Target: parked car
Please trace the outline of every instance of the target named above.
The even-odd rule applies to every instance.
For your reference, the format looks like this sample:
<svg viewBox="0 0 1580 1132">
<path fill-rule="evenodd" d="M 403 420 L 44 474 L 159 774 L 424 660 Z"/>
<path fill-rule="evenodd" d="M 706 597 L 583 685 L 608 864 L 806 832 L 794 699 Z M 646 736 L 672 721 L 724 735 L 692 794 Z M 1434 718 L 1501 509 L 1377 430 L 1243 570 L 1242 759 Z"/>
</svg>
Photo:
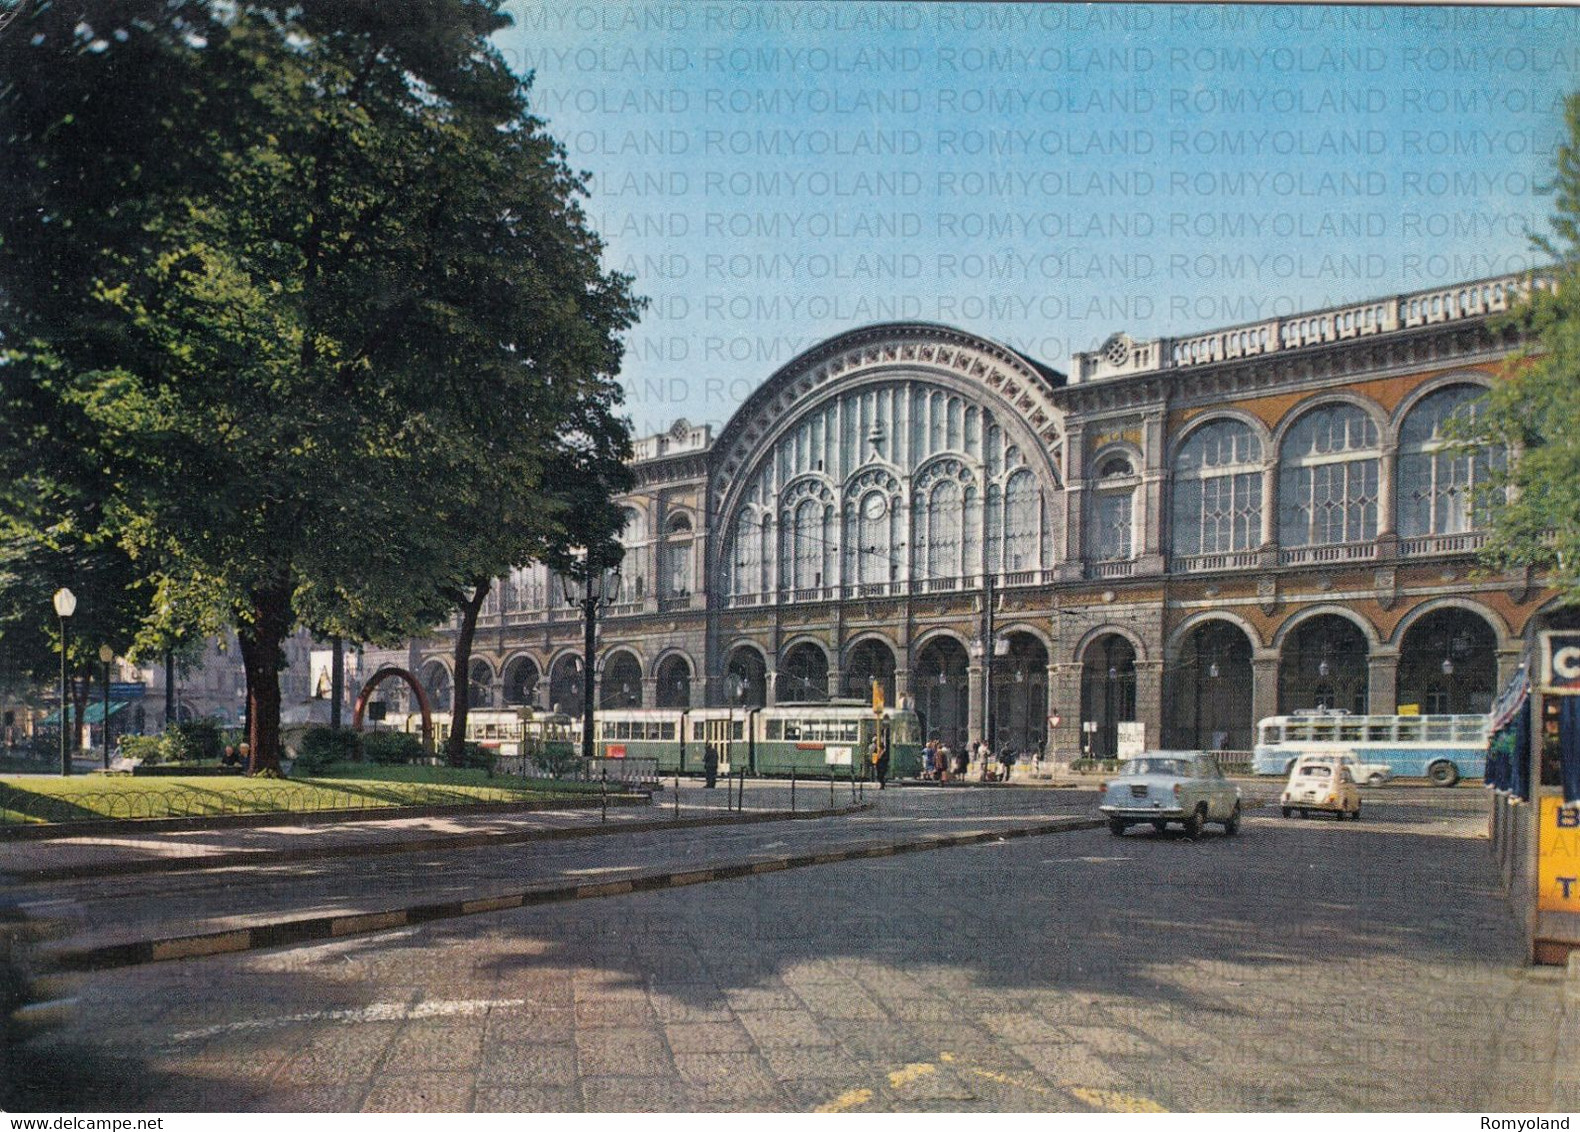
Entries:
<svg viewBox="0 0 1580 1132">
<path fill-rule="evenodd" d="M 1331 812 L 1341 821 L 1348 814 L 1358 821 L 1361 808 L 1360 793 L 1348 765 L 1326 756 L 1301 756 L 1296 761 L 1280 800 L 1282 815 L 1287 818 L 1297 809 L 1304 818 L 1312 811 Z"/>
<path fill-rule="evenodd" d="M 1208 822 L 1221 824 L 1226 834 L 1237 833 L 1241 817 L 1240 789 L 1225 778 L 1215 756 L 1205 752 L 1183 751 L 1153 751 L 1128 759 L 1116 777 L 1102 784 L 1099 809 L 1107 816 L 1111 833 L 1118 837 L 1132 824 L 1150 824 L 1161 833 L 1170 822 L 1182 825 L 1188 835 L 1195 837 Z"/>
<path fill-rule="evenodd" d="M 1303 759 L 1322 759 L 1347 766 L 1356 784 L 1378 786 L 1392 777 L 1393 769 L 1389 764 L 1380 762 L 1364 762 L 1351 751 L 1309 751 L 1289 760 L 1285 765 L 1285 775 L 1292 773 L 1297 762 Z"/>
</svg>

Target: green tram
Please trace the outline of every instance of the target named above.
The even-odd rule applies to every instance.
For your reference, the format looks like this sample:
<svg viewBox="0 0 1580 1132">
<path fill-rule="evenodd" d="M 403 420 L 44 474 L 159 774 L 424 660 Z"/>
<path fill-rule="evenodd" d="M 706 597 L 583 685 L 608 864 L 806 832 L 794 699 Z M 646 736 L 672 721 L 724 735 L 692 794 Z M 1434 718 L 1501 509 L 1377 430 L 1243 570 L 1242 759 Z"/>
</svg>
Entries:
<svg viewBox="0 0 1580 1132">
<path fill-rule="evenodd" d="M 875 736 L 881 735 L 890 752 L 890 778 L 918 777 L 921 773 L 922 757 L 919 720 L 914 710 L 886 709 L 880 714 L 860 701 L 783 704 L 765 708 L 605 709 L 597 712 L 594 755 L 606 758 L 639 757 L 657 759 L 660 774 L 702 774 L 707 746 L 713 744 L 719 755 L 719 774 L 743 771 L 755 776 L 870 777 L 869 753 Z M 579 739 L 579 720 L 571 724 Z"/>
<path fill-rule="evenodd" d="M 889 708 L 878 714 L 862 701 L 780 704 L 767 708 L 600 709 L 595 716 L 594 757 L 656 759 L 659 774 L 703 774 L 706 748 L 711 742 L 719 752 L 719 775 L 745 770 L 748 775 L 813 778 L 872 777 L 869 756 L 875 735 L 881 734 L 890 751 L 890 778 L 919 777 L 923 765 L 919 721 L 914 710 Z M 569 756 L 580 752 L 582 720 L 561 714 L 535 714 L 513 710 L 473 708 L 468 711 L 467 737 L 507 760 L 534 756 L 546 750 Z M 432 717 L 436 745 L 441 747 L 451 731 L 449 712 L 435 712 Z M 404 730 L 420 734 L 421 716 L 413 712 L 396 723 Z"/>
</svg>

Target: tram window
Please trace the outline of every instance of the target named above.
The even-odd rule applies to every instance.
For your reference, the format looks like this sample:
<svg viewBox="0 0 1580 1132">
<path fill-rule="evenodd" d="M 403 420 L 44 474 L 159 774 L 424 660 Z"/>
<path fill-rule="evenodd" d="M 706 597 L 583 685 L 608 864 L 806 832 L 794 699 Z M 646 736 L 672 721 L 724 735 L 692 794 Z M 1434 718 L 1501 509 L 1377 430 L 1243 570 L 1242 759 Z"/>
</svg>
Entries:
<svg viewBox="0 0 1580 1132">
<path fill-rule="evenodd" d="M 788 741 L 795 740 L 800 740 L 802 737 L 802 725 L 799 721 L 789 720 L 785 720 L 783 725 L 784 735 L 784 739 Z"/>
<path fill-rule="evenodd" d="M 779 740 L 782 736 L 782 728 L 781 721 L 777 720 L 768 720 L 766 726 L 766 738 L 769 740 Z"/>
<path fill-rule="evenodd" d="M 695 741 L 703 741 L 705 737 L 704 723 L 700 720 L 694 720 L 693 725 L 692 739 Z"/>
<path fill-rule="evenodd" d="M 660 739 L 666 741 L 673 741 L 675 738 L 675 729 L 676 725 L 672 722 L 665 722 L 660 725 Z"/>
<path fill-rule="evenodd" d="M 733 722 L 732 735 L 732 740 L 744 740 L 744 721 L 737 720 Z"/>
</svg>

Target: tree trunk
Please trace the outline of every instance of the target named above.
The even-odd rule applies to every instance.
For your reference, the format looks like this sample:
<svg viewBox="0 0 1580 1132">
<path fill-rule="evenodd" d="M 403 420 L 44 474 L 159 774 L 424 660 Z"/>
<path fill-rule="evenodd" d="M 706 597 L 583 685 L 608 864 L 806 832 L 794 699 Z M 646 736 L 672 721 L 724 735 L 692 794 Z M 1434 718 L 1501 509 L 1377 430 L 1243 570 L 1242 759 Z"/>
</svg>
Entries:
<svg viewBox="0 0 1580 1132">
<path fill-rule="evenodd" d="M 454 652 L 454 674 L 450 733 L 446 746 L 446 760 L 452 766 L 458 767 L 464 764 L 464 747 L 470 696 L 470 659 L 480 608 L 492 585 L 492 579 L 482 579 L 474 584 L 472 594 L 459 602 L 461 621 Z"/>
<path fill-rule="evenodd" d="M 330 727 L 337 730 L 343 726 L 343 705 L 345 697 L 345 689 L 344 642 L 342 637 L 336 635 L 332 640 L 331 702 Z"/>
<path fill-rule="evenodd" d="M 282 655 L 282 645 L 290 620 L 290 590 L 284 582 L 252 591 L 252 623 L 238 626 L 237 637 L 242 654 L 247 683 L 249 760 L 246 773 L 254 774 L 267 770 L 278 771 L 280 764 L 280 722 L 281 700 L 278 674 Z"/>
</svg>

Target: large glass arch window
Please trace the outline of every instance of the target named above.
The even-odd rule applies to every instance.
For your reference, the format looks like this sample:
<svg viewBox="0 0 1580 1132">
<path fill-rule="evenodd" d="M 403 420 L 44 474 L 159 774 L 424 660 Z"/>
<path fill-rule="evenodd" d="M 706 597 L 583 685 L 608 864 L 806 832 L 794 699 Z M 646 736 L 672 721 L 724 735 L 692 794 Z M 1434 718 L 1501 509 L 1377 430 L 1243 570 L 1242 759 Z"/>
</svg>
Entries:
<svg viewBox="0 0 1580 1132">
<path fill-rule="evenodd" d="M 1365 541 L 1377 537 L 1380 443 L 1376 422 L 1361 408 L 1346 404 L 1334 404 L 1315 409 L 1301 418 L 1285 437 L 1280 454 L 1279 503 L 1281 545 L 1289 548 Z"/>
<path fill-rule="evenodd" d="M 1005 485 L 1004 502 L 1003 570 L 1008 572 L 1035 568 L 1038 564 L 1038 544 L 1041 527 L 1039 499 L 1035 478 L 1030 471 L 1023 468 L 1011 474 Z"/>
<path fill-rule="evenodd" d="M 1399 443 L 1397 509 L 1398 533 L 1403 537 L 1461 534 L 1487 525 L 1487 500 L 1477 495 L 1490 481 L 1493 467 L 1502 460 L 1501 450 L 1458 448 L 1444 433 L 1450 419 L 1471 417 L 1486 392 L 1482 387 L 1468 384 L 1447 387 L 1427 395 L 1409 411 L 1401 427 Z"/>
<path fill-rule="evenodd" d="M 663 597 L 686 597 L 692 592 L 692 544 L 693 529 L 689 518 L 681 513 L 671 518 L 666 531 L 663 578 L 664 586 Z"/>
<path fill-rule="evenodd" d="M 682 656 L 672 655 L 659 663 L 656 673 L 656 706 L 662 708 L 690 708 L 690 698 L 691 665 Z"/>
<path fill-rule="evenodd" d="M 1177 454 L 1174 465 L 1173 552 L 1180 557 L 1254 550 L 1261 542 L 1262 486 L 1262 445 L 1250 426 L 1235 420 L 1221 420 L 1204 425 L 1192 434 Z"/>
<path fill-rule="evenodd" d="M 844 696 L 870 701 L 874 682 L 882 687 L 886 704 L 894 704 L 894 681 L 896 666 L 894 651 L 881 641 L 869 639 L 857 644 L 850 654 L 844 673 Z"/>
<path fill-rule="evenodd" d="M 1422 714 L 1483 714 L 1489 711 L 1497 688 L 1497 633 L 1483 616 L 1461 608 L 1445 608 L 1427 613 L 1409 627 L 1401 642 L 1396 681 L 1396 700 L 1400 705 L 1414 704 Z"/>
</svg>

